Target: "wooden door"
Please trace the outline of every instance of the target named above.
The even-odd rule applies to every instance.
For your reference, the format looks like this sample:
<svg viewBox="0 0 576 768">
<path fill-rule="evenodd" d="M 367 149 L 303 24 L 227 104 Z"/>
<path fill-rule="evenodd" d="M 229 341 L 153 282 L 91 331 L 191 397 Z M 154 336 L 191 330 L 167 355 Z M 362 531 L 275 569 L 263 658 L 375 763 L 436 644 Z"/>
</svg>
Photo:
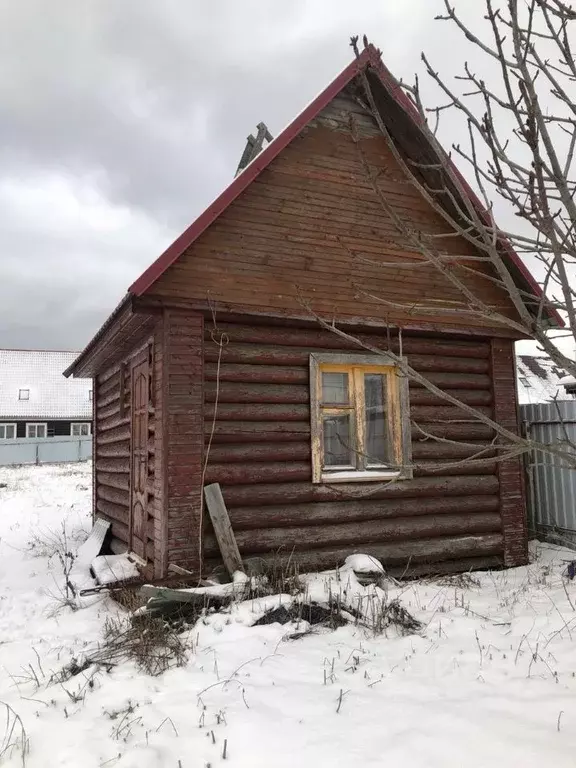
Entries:
<svg viewBox="0 0 576 768">
<path fill-rule="evenodd" d="M 148 522 L 148 491 L 147 487 L 148 473 L 148 421 L 149 399 L 149 379 L 150 373 L 148 355 L 137 358 L 132 367 L 132 376 L 131 443 L 132 447 L 131 488 L 130 539 L 130 549 L 139 557 L 146 561 L 147 526 Z"/>
</svg>

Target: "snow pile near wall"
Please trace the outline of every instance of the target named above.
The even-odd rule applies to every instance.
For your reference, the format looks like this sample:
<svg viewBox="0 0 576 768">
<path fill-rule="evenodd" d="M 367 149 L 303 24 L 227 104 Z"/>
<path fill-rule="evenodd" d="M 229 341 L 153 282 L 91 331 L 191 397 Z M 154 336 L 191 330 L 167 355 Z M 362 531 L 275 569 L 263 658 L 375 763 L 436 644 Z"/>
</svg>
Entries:
<svg viewBox="0 0 576 768">
<path fill-rule="evenodd" d="M 0 746 L 4 737 L 5 703 L 21 720 L 29 747 L 26 768 L 53 766 L 96 768 L 203 768 L 228 764 L 234 768 L 349 767 L 375 768 L 386 765 L 426 768 L 481 768 L 505 765 L 572 767 L 576 756 L 576 584 L 561 580 L 566 563 L 575 553 L 548 545 L 534 548 L 534 562 L 526 568 L 388 586 L 387 600 L 397 598 L 425 627 L 419 635 L 379 634 L 353 623 L 334 630 L 322 629 L 295 637 L 294 625 L 254 624 L 271 607 L 291 604 L 295 595 L 287 594 L 233 604 L 228 611 L 210 614 L 181 636 L 188 649 L 188 663 L 154 678 L 138 672 L 135 663 L 125 662 L 110 668 L 90 666 L 59 685 L 51 676 L 101 642 L 103 624 L 123 614 L 108 598 L 100 597 L 85 609 L 73 611 L 61 601 L 62 577 L 47 531 L 58 532 L 64 519 L 72 547 L 79 548 L 89 524 L 89 469 L 76 466 L 0 470 L 0 523 Z M 307 576 L 309 595 L 323 596 L 337 584 L 355 599 L 378 588 L 342 574 Z M 22 758 L 15 747 L 2 764 L 20 767 Z"/>
</svg>

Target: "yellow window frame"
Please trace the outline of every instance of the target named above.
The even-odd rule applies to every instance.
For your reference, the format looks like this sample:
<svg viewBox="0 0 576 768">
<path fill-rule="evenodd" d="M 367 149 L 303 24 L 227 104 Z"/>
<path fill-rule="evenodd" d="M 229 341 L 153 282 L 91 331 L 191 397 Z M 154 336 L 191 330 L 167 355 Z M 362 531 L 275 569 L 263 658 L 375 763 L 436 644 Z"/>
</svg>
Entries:
<svg viewBox="0 0 576 768">
<path fill-rule="evenodd" d="M 405 479 L 412 476 L 411 463 L 411 445 L 407 378 L 401 375 L 396 361 L 386 355 L 320 354 L 315 353 L 310 356 L 311 427 L 313 483 L 352 482 L 392 479 Z M 366 412 L 364 375 L 373 373 L 385 376 L 385 409 L 392 456 L 389 464 L 370 464 L 367 457 L 365 416 Z M 323 415 L 339 415 L 352 414 L 354 466 L 331 469 L 325 466 L 324 452 Z M 348 373 L 348 404 L 323 403 L 322 373 Z"/>
</svg>

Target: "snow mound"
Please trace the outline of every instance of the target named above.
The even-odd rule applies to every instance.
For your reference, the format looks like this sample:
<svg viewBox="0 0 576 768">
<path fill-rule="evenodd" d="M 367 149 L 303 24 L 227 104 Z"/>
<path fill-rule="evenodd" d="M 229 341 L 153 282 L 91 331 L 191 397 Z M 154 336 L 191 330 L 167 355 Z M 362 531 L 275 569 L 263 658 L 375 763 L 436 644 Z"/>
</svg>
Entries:
<svg viewBox="0 0 576 768">
<path fill-rule="evenodd" d="M 384 574 L 385 572 L 383 566 L 377 559 L 372 556 L 364 554 L 354 554 L 347 557 L 341 570 L 352 570 L 356 573 L 361 573 L 370 574 L 379 573 Z"/>
<path fill-rule="evenodd" d="M 91 568 L 95 578 L 98 583 L 103 585 L 131 579 L 138 578 L 139 574 L 138 570 L 134 562 L 124 553 L 119 555 L 104 555 L 94 558 L 91 564 Z"/>
</svg>

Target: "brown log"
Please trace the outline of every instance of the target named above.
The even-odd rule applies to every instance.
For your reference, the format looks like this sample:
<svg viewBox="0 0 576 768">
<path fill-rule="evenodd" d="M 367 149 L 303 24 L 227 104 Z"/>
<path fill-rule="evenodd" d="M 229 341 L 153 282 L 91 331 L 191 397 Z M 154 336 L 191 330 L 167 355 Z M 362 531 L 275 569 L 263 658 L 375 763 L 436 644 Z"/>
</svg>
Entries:
<svg viewBox="0 0 576 768">
<path fill-rule="evenodd" d="M 117 458 L 101 459 L 96 459 L 96 470 L 107 473 L 121 473 L 128 474 L 130 470 L 130 459 Z"/>
<path fill-rule="evenodd" d="M 115 367 L 98 375 L 97 379 L 98 381 L 98 391 L 100 396 L 101 396 L 115 389 L 119 389 L 120 383 L 120 378 L 119 367 Z"/>
<path fill-rule="evenodd" d="M 310 349 L 244 344 L 229 344 L 222 349 L 221 356 L 221 362 L 229 364 L 256 364 L 276 366 L 280 365 L 291 366 L 308 366 L 310 357 Z M 420 371 L 477 373 L 482 374 L 489 370 L 489 359 L 446 357 L 427 355 L 411 355 L 408 362 L 415 370 Z M 220 351 L 216 345 L 205 347 L 204 356 L 206 362 L 216 363 L 219 359 Z"/>
<path fill-rule="evenodd" d="M 130 440 L 109 444 L 99 445 L 98 450 L 98 457 L 109 457 L 126 458 L 130 457 Z"/>
<path fill-rule="evenodd" d="M 410 413 L 411 419 L 417 423 L 433 423 L 460 422 L 477 423 L 477 419 L 455 406 L 448 405 L 442 406 L 430 406 L 416 405 L 410 407 Z M 493 412 L 491 408 L 487 406 L 475 406 L 475 410 L 482 415 L 492 418 Z"/>
<path fill-rule="evenodd" d="M 439 442 L 434 440 L 435 437 L 465 442 L 481 440 L 489 440 L 493 437 L 494 433 L 490 427 L 480 423 L 434 423 L 432 424 L 421 423 L 412 425 L 411 432 L 413 444 L 417 441 L 426 440 L 430 442 Z M 425 434 L 435 436 L 426 438 Z"/>
<path fill-rule="evenodd" d="M 128 523 L 129 512 L 127 508 L 101 499 L 98 499 L 96 503 L 96 510 L 109 519 L 114 520 L 127 525 Z"/>
<path fill-rule="evenodd" d="M 250 486 L 237 486 L 224 489 L 223 493 L 228 510 L 235 507 L 277 505 L 281 503 L 294 503 L 321 502 L 368 499 L 397 498 L 424 498 L 437 496 L 488 495 L 495 495 L 499 489 L 498 479 L 492 475 L 479 476 L 429 477 L 383 484 L 375 483 L 340 483 L 331 485 L 306 483 L 275 483 Z"/>
<path fill-rule="evenodd" d="M 311 480 L 312 476 L 311 462 L 290 462 L 243 464 L 210 464 L 207 469 L 205 477 L 205 483 L 219 483 L 224 486 L 242 485 L 256 483 L 286 482 L 304 480 Z"/>
<path fill-rule="evenodd" d="M 120 393 L 119 388 L 114 388 L 109 392 L 104 395 L 98 396 L 96 403 L 99 410 L 116 404 L 119 409 Z"/>
<path fill-rule="evenodd" d="M 367 521 L 360 523 L 344 523 L 333 525 L 273 528 L 238 531 L 234 534 L 240 551 L 244 558 L 254 554 L 282 551 L 298 552 L 327 547 L 354 547 L 358 545 L 384 544 L 390 541 L 407 541 L 483 533 L 498 533 L 501 527 L 501 516 L 495 513 L 481 513 L 473 515 L 430 515 L 415 517 Z M 218 544 L 214 536 L 207 536 L 205 540 L 205 553 L 208 558 L 218 555 Z"/>
<path fill-rule="evenodd" d="M 222 364 L 219 373 L 217 365 L 213 363 L 206 363 L 204 369 L 206 381 L 218 381 L 218 377 L 221 382 L 265 383 L 282 384 L 308 384 L 310 374 L 307 367 L 301 367 L 249 365 Z"/>
<path fill-rule="evenodd" d="M 269 344 L 279 346 L 326 348 L 336 350 L 361 351 L 362 347 L 328 331 L 316 328 L 277 327 L 266 325 L 246 325 L 218 322 L 218 331 L 226 333 L 231 343 Z M 402 342 L 403 354 L 427 354 L 481 358 L 489 358 L 489 345 L 485 342 L 442 341 L 437 339 L 425 339 L 404 336 Z M 375 333 L 357 332 L 352 329 L 348 332 L 361 341 L 385 350 L 388 346 L 388 340 L 385 332 L 379 335 Z M 392 338 L 390 347 L 397 352 L 400 344 L 397 338 Z M 210 339 L 211 328 L 207 326 L 205 333 L 206 338 Z"/>
<path fill-rule="evenodd" d="M 412 448 L 412 458 L 415 463 L 419 463 L 418 460 L 427 459 L 432 459 L 442 461 L 453 459 L 460 459 L 470 457 L 481 451 L 485 451 L 482 455 L 483 458 L 493 457 L 495 453 L 494 449 L 486 450 L 490 448 L 490 441 L 479 441 L 472 447 L 451 443 L 445 443 L 432 440 L 426 441 L 413 441 Z"/>
<path fill-rule="evenodd" d="M 96 441 L 98 446 L 107 444 L 123 442 L 130 439 L 130 427 L 127 425 L 106 430 L 105 432 L 101 432 L 98 426 L 97 440 Z"/>
<path fill-rule="evenodd" d="M 459 389 L 465 388 L 470 389 L 490 390 L 491 385 L 491 381 L 489 376 L 485 374 L 463 373 L 437 372 L 426 372 L 426 379 L 431 383 L 444 390 Z M 422 387 L 418 382 L 410 381 L 410 389 Z"/>
<path fill-rule="evenodd" d="M 118 416 L 120 415 L 120 402 L 118 399 L 117 401 L 106 406 L 102 407 L 99 405 L 97 405 L 97 418 L 102 421 L 108 418 Z"/>
<path fill-rule="evenodd" d="M 211 446 L 209 457 L 209 464 L 247 462 L 307 461 L 311 458 L 311 447 L 309 441 L 298 443 L 258 443 L 242 445 L 216 444 Z"/>
<path fill-rule="evenodd" d="M 230 518 L 235 531 L 257 528 L 361 522 L 399 517 L 415 516 L 433 514 L 463 514 L 470 515 L 478 513 L 495 512 L 499 511 L 499 497 L 496 495 L 488 496 L 462 496 L 413 499 L 393 499 L 325 502 L 302 504 L 280 504 L 276 506 L 256 507 L 238 507 L 230 510 Z"/>
<path fill-rule="evenodd" d="M 210 402 L 204 405 L 204 417 L 210 420 L 214 418 L 215 410 L 219 420 L 254 422 L 252 421 L 310 421 L 310 409 L 308 405 L 290 404 L 238 404 L 220 403 L 216 406 Z"/>
<path fill-rule="evenodd" d="M 397 566 L 387 569 L 387 573 L 392 576 L 398 578 L 407 579 L 420 578 L 424 576 L 439 576 L 450 574 L 467 573 L 471 571 L 484 570 L 491 570 L 503 567 L 503 557 L 496 555 L 481 557 L 470 557 L 433 563 L 424 563 L 416 565 L 409 565 Z"/>
<path fill-rule="evenodd" d="M 127 426 L 129 427 L 130 423 L 130 418 L 126 416 L 122 417 L 119 415 L 100 420 L 97 414 L 96 425 L 96 430 L 99 435 L 112 429 L 117 429 L 118 427 Z"/>
<path fill-rule="evenodd" d="M 111 522 L 111 531 L 112 537 L 122 542 L 126 545 L 128 545 L 129 539 L 129 531 L 128 526 L 116 520 L 112 519 Z"/>
<path fill-rule="evenodd" d="M 279 385 L 271 386 L 267 384 L 250 384 L 222 381 L 219 386 L 218 403 L 258 403 L 307 404 L 311 401 L 308 387 L 304 385 Z M 216 399 L 217 383 L 208 381 L 204 388 L 206 402 L 214 402 Z"/>
<path fill-rule="evenodd" d="M 245 559 L 244 564 L 250 571 L 257 572 L 272 567 L 287 567 L 296 568 L 303 572 L 333 568 L 343 564 L 346 558 L 355 551 L 371 555 L 380 560 L 386 568 L 390 566 L 401 566 L 416 563 L 432 563 L 439 561 L 486 555 L 501 555 L 503 548 L 502 534 L 490 534 L 417 540 L 408 542 L 396 542 L 389 544 L 371 544 L 362 546 L 313 550 L 309 552 L 282 552 Z"/>
<path fill-rule="evenodd" d="M 451 389 L 448 393 L 467 405 L 475 406 L 490 405 L 492 401 L 492 396 L 490 390 L 458 389 Z M 416 388 L 410 385 L 410 402 L 411 406 L 419 405 L 434 406 L 439 406 L 446 405 L 446 400 L 434 394 L 423 388 Z"/>
<path fill-rule="evenodd" d="M 214 443 L 230 442 L 234 443 L 247 442 L 302 441 L 303 437 L 310 435 L 310 424 L 305 422 L 285 422 L 281 423 L 265 422 L 232 422 L 218 421 L 214 426 L 214 434 L 213 439 Z M 206 435 L 210 435 L 212 428 L 212 422 L 206 421 L 204 430 Z"/>
<path fill-rule="evenodd" d="M 419 460 L 414 467 L 414 477 L 449 476 L 478 475 L 487 475 L 496 474 L 497 470 L 497 463 L 489 460 L 484 460 L 480 462 L 468 462 L 464 460 L 432 461 Z"/>
<path fill-rule="evenodd" d="M 130 487 L 128 474 L 111 474 L 100 472 L 96 472 L 96 482 L 98 487 L 103 486 L 129 491 Z"/>
<path fill-rule="evenodd" d="M 127 509 L 129 505 L 129 492 L 126 490 L 121 490 L 116 488 L 112 488 L 105 485 L 97 485 L 96 494 L 97 492 L 97 497 L 124 507 Z"/>
</svg>

